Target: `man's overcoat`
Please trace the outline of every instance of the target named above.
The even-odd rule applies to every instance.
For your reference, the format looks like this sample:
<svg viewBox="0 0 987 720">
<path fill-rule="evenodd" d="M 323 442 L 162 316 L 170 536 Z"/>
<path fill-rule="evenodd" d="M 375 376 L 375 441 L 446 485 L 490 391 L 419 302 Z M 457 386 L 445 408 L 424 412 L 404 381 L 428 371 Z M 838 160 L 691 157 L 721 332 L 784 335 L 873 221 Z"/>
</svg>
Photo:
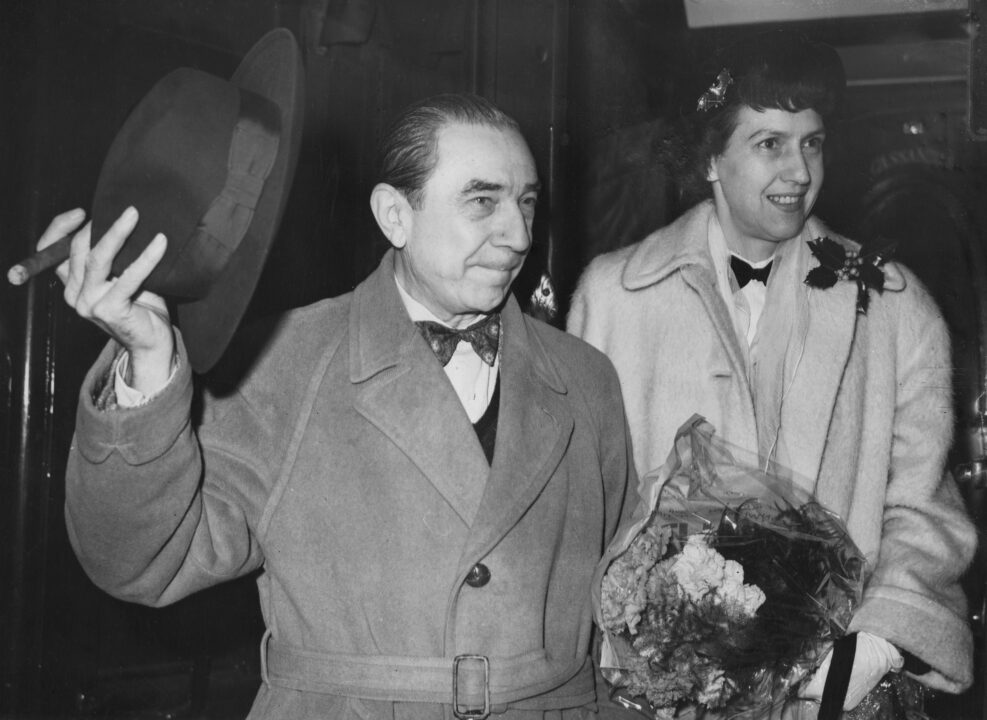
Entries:
<svg viewBox="0 0 987 720">
<path fill-rule="evenodd" d="M 713 204 L 705 201 L 641 242 L 593 260 L 579 283 L 568 321 L 569 330 L 609 354 L 621 379 L 638 474 L 643 475 L 666 461 L 677 429 L 695 413 L 704 416 L 725 440 L 790 468 L 822 503 L 841 516 L 868 562 L 869 580 L 851 629 L 871 632 L 920 657 L 934 668 L 921 679 L 934 687 L 959 692 L 972 682 L 972 645 L 963 594 L 957 581 L 976 548 L 976 536 L 953 481 L 943 473 L 952 432 L 949 337 L 937 307 L 912 273 L 893 262 L 885 267 L 886 287 L 883 294 L 871 289 L 866 315 L 857 311 L 858 286 L 845 280 L 827 289 L 811 288 L 802 281 L 816 264 L 806 240 L 828 236 L 852 251 L 860 247 L 810 218 L 802 237 L 787 242 L 768 283 L 764 325 L 771 306 L 791 323 L 780 345 L 753 357 L 771 363 L 757 394 L 752 391 L 753 360 L 747 358 L 715 277 L 707 236 Z"/>
<path fill-rule="evenodd" d="M 542 717 L 542 709 L 593 707 L 595 695 L 590 649 L 589 580 L 620 515 L 632 463 L 616 374 L 604 355 L 573 337 L 523 315 L 512 297 L 503 311 L 499 417 L 494 462 L 488 464 L 476 434 L 440 364 L 411 322 L 395 287 L 392 250 L 373 274 L 353 292 L 288 314 L 244 380 L 230 393 L 205 397 L 201 422 L 189 420 L 193 388 L 184 355 L 176 379 L 144 407 L 101 410 L 93 403 L 115 350 L 110 346 L 90 373 L 82 392 L 68 478 L 66 514 L 70 535 L 81 562 L 96 583 L 119 598 L 161 606 L 210 585 L 263 568 L 258 580 L 265 625 L 263 681 L 250 718 L 448 718 L 454 657 L 470 653 L 489 657 L 491 705 L 506 718 Z M 477 588 L 463 582 L 479 562 L 489 570 L 489 581 Z M 475 683 L 480 660 L 465 660 L 464 684 Z"/>
</svg>

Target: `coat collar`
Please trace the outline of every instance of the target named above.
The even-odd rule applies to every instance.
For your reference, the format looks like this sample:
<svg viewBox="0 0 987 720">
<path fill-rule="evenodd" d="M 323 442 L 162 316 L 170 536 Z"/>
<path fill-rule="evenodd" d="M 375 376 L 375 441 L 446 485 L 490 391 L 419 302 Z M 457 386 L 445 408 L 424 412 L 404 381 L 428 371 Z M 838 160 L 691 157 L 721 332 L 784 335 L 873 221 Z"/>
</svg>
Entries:
<svg viewBox="0 0 987 720">
<path fill-rule="evenodd" d="M 472 525 L 474 541 L 483 545 L 507 531 L 536 497 L 563 456 L 573 423 L 565 397 L 567 389 L 556 365 L 511 295 L 502 309 L 503 343 L 500 371 L 500 396 L 497 447 L 492 468 L 488 465 L 473 428 L 447 376 L 404 309 L 394 279 L 394 250 L 389 251 L 371 276 L 355 290 L 350 311 L 350 379 L 358 388 L 354 407 L 397 445 L 414 463 L 467 525 Z"/>
<path fill-rule="evenodd" d="M 635 290 L 660 282 L 682 267 L 695 264 L 714 273 L 708 249 L 708 225 L 713 209 L 712 201 L 704 201 L 685 213 L 672 223 L 656 231 L 640 242 L 627 261 L 622 276 L 623 286 L 629 290 Z"/>
<path fill-rule="evenodd" d="M 854 282 L 839 282 L 830 289 L 812 289 L 799 281 L 795 290 L 797 320 L 788 351 L 791 358 L 780 397 L 782 436 L 794 439 L 789 449 L 798 451 L 778 458 L 803 475 L 815 478 L 818 474 L 841 380 L 847 365 L 859 318 L 856 309 L 857 288 Z M 716 285 L 713 265 L 708 246 L 708 224 L 714 210 L 712 201 L 705 201 L 692 208 L 671 224 L 649 235 L 629 255 L 622 273 L 622 284 L 628 290 L 637 290 L 663 282 L 678 271 L 683 281 L 699 295 L 727 353 L 734 373 L 749 388 L 742 351 L 728 311 Z M 804 279 L 809 270 L 818 264 L 806 240 L 828 236 L 850 250 L 859 251 L 858 244 L 833 232 L 816 218 L 810 218 L 800 239 L 794 240 L 794 277 Z M 886 292 L 899 292 L 906 286 L 905 276 L 893 262 L 884 266 Z"/>
<path fill-rule="evenodd" d="M 350 311 L 349 326 L 350 380 L 354 383 L 361 383 L 388 369 L 400 364 L 409 354 L 413 354 L 419 333 L 407 314 L 398 292 L 394 275 L 394 250 L 389 250 L 371 275 L 355 289 Z"/>
<path fill-rule="evenodd" d="M 715 206 L 710 199 L 698 204 L 670 224 L 652 233 L 638 244 L 627 260 L 622 276 L 623 286 L 629 290 L 636 290 L 662 281 L 681 268 L 691 265 L 714 271 L 708 247 L 708 225 Z M 861 245 L 832 231 L 819 219 L 810 216 L 802 236 L 803 240 L 829 236 L 849 250 L 860 251 Z M 894 292 L 903 290 L 906 284 L 904 275 L 894 263 L 884 265 L 886 291 Z M 807 247 L 803 256 L 802 277 L 817 264 Z"/>
<path fill-rule="evenodd" d="M 360 383 L 412 356 L 421 356 L 420 350 L 427 347 L 403 305 L 394 278 L 395 250 L 388 250 L 373 273 L 356 288 L 350 311 L 349 328 L 352 339 L 350 343 L 350 380 L 355 383 Z M 533 362 L 531 366 L 542 382 L 564 395 L 566 387 L 556 367 L 536 337 L 527 331 L 520 308 L 513 295 L 509 295 L 501 311 L 505 336 L 511 341 L 509 346 L 523 353 Z"/>
<path fill-rule="evenodd" d="M 749 392 L 745 355 L 728 309 L 718 288 L 713 262 L 709 251 L 708 230 L 714 206 L 710 200 L 694 207 L 669 225 L 651 234 L 636 247 L 627 259 L 622 275 L 622 284 L 628 291 L 637 291 L 663 282 L 674 275 L 695 292 L 702 303 L 718 336 L 729 363 L 729 369 Z"/>
</svg>

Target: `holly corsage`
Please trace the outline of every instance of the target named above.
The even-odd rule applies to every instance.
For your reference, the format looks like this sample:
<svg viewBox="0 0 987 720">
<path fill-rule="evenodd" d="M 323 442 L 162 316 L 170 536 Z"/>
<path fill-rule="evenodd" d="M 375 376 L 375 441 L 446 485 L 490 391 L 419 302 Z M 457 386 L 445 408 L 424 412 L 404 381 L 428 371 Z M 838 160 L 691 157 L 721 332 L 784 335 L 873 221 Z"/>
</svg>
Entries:
<svg viewBox="0 0 987 720">
<path fill-rule="evenodd" d="M 856 282 L 858 290 L 856 307 L 859 314 L 866 314 L 870 301 L 869 291 L 873 289 L 882 294 L 885 287 L 885 275 L 883 267 L 892 254 L 890 248 L 863 254 L 857 251 L 849 250 L 838 242 L 826 236 L 808 242 L 811 252 L 820 264 L 809 271 L 804 282 L 812 288 L 828 289 L 841 280 L 850 280 Z"/>
</svg>

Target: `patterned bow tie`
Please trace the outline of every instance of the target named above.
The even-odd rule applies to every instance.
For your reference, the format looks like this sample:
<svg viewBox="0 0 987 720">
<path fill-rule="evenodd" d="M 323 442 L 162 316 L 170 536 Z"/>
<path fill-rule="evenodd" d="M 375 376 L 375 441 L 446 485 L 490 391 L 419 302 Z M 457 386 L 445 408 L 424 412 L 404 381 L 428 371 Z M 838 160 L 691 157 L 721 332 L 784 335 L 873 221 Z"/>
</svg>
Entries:
<svg viewBox="0 0 987 720">
<path fill-rule="evenodd" d="M 770 262 L 766 265 L 760 268 L 755 268 L 734 254 L 731 258 L 731 267 L 740 288 L 745 287 L 752 280 L 760 282 L 766 285 L 772 265 Z"/>
<path fill-rule="evenodd" d="M 454 353 L 459 341 L 469 342 L 477 354 L 488 366 L 493 366 L 498 352 L 501 324 L 499 314 L 495 313 L 487 316 L 483 319 L 464 329 L 457 330 L 431 321 L 419 321 L 415 323 L 443 366 L 447 365 Z"/>
</svg>

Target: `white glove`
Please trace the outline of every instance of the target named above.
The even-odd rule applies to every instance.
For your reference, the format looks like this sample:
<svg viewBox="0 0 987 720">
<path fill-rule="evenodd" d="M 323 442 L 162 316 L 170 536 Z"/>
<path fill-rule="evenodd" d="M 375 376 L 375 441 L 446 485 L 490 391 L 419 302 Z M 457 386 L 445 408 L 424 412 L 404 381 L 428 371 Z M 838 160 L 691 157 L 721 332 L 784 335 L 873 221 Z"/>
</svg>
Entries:
<svg viewBox="0 0 987 720">
<path fill-rule="evenodd" d="M 884 639 L 866 632 L 859 632 L 857 636 L 856 650 L 843 710 L 852 710 L 872 690 L 887 672 L 899 669 L 904 665 L 904 659 L 895 647 Z M 827 654 L 813 676 L 799 692 L 800 697 L 816 700 L 821 699 L 832 658 L 832 648 Z"/>
</svg>

